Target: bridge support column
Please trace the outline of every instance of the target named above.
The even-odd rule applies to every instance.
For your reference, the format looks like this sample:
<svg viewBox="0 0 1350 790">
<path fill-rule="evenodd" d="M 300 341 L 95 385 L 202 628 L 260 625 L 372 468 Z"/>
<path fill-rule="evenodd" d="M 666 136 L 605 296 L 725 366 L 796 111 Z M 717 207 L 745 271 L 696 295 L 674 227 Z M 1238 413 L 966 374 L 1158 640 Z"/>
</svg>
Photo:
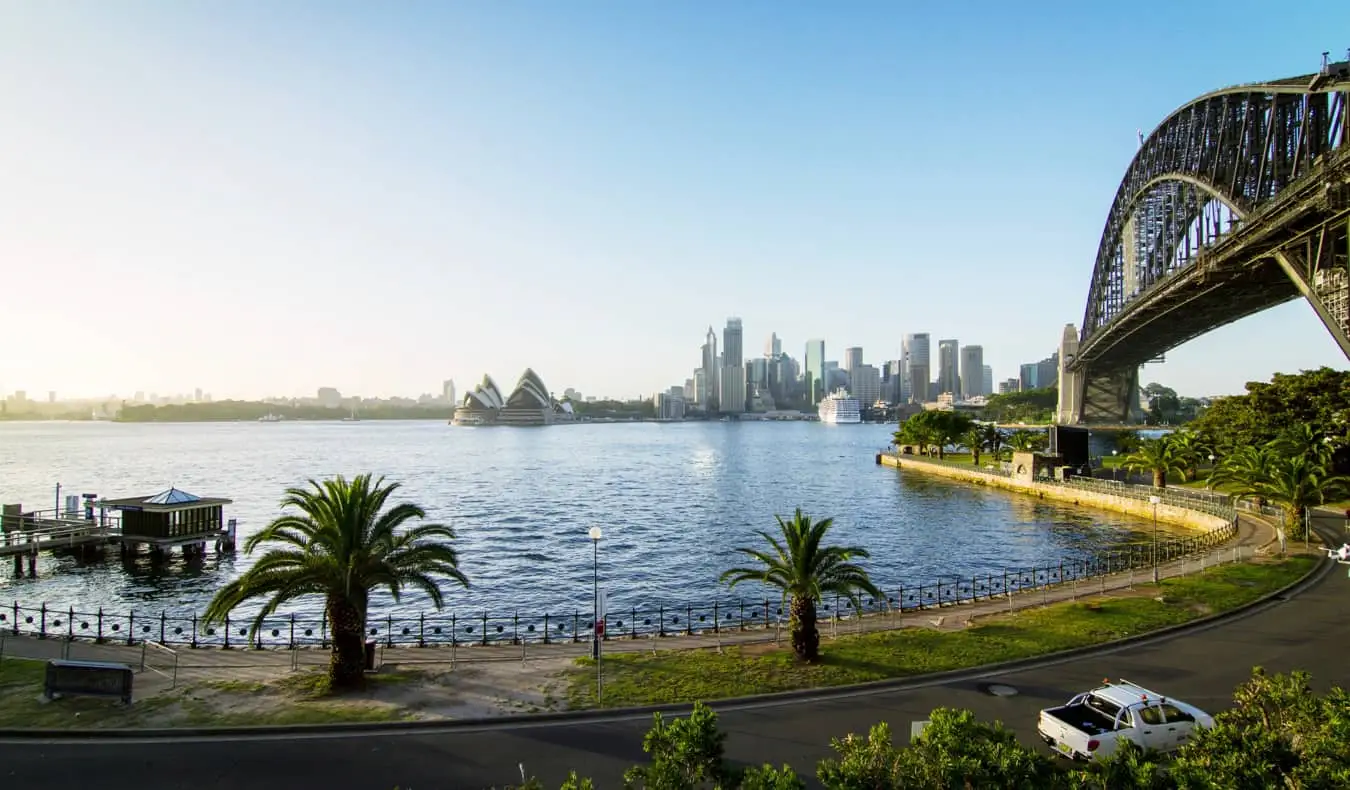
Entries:
<svg viewBox="0 0 1350 790">
<path fill-rule="evenodd" d="M 1058 383 L 1058 405 L 1055 422 L 1062 425 L 1078 425 L 1082 420 L 1084 385 L 1082 374 L 1072 368 L 1072 363 L 1077 355 L 1079 342 L 1077 330 L 1073 324 L 1067 324 L 1063 330 L 1059 350 Z"/>
<path fill-rule="evenodd" d="M 38 554 L 38 552 L 34 551 L 28 555 L 28 570 L 30 578 L 37 578 L 36 565 Z"/>
<path fill-rule="evenodd" d="M 1139 404 L 1139 371 L 1137 367 L 1131 367 L 1126 369 L 1101 373 L 1089 370 L 1078 373 L 1083 378 L 1083 395 L 1081 411 L 1081 423 L 1133 424 L 1142 422 L 1142 411 Z"/>
</svg>

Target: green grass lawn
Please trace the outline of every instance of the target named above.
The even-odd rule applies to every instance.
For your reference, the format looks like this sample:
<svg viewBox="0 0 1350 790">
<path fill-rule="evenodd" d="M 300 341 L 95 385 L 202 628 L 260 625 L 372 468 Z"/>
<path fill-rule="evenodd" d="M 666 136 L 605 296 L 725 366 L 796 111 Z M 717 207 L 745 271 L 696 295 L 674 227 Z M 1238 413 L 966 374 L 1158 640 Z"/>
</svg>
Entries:
<svg viewBox="0 0 1350 790">
<path fill-rule="evenodd" d="M 271 725 L 391 721 L 405 718 L 406 713 L 399 708 L 366 704 L 327 694 L 326 676 L 319 672 L 293 675 L 271 684 L 231 680 L 209 681 L 137 700 L 128 708 L 111 699 L 73 697 L 46 702 L 40 697 L 46 662 L 8 658 L 0 660 L 0 727 L 43 729 L 88 729 L 141 727 Z M 390 673 L 388 677 L 372 675 L 372 686 L 402 682 L 407 676 Z"/>
<path fill-rule="evenodd" d="M 800 664 L 787 648 L 726 648 L 722 654 L 709 650 L 616 654 L 604 660 L 604 707 L 688 702 L 898 678 L 1031 657 L 1147 632 L 1239 606 L 1291 583 L 1309 571 L 1317 560 L 1298 556 L 1279 562 L 1222 566 L 1199 575 L 1162 581 L 1162 602 L 1148 596 L 1065 603 L 989 618 L 963 631 L 945 633 L 918 628 L 843 637 L 822 643 L 822 661 L 815 665 Z M 568 704 L 573 709 L 595 707 L 594 664 L 582 658 L 568 676 Z"/>
</svg>

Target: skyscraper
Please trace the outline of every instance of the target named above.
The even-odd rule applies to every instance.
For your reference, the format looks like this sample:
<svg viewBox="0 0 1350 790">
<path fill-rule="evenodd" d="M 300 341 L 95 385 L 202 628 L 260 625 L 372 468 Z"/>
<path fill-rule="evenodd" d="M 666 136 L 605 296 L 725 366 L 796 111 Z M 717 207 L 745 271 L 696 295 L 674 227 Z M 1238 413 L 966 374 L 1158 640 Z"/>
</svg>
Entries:
<svg viewBox="0 0 1350 790">
<path fill-rule="evenodd" d="M 702 349 L 702 365 L 703 377 L 698 399 L 699 404 L 707 411 L 717 411 L 720 375 L 718 368 L 719 361 L 717 336 L 713 329 L 709 326 Z"/>
<path fill-rule="evenodd" d="M 938 392 L 935 394 L 951 393 L 955 396 L 959 396 L 961 392 L 959 364 L 959 342 L 954 339 L 939 340 L 938 378 L 937 376 Z"/>
<path fill-rule="evenodd" d="M 720 410 L 725 413 L 740 413 L 745 410 L 746 392 L 746 373 L 743 357 L 743 333 L 741 319 L 733 317 L 728 319 L 723 334 L 723 351 Z"/>
<path fill-rule="evenodd" d="M 906 335 L 903 340 L 904 381 L 903 386 L 910 402 L 923 403 L 929 400 L 929 378 L 931 374 L 930 337 L 926 332 Z"/>
<path fill-rule="evenodd" d="M 960 349 L 960 357 L 961 397 L 967 400 L 976 396 L 989 394 L 983 389 L 984 375 L 983 350 L 981 345 L 968 345 Z"/>
<path fill-rule="evenodd" d="M 844 353 L 844 357 L 841 363 L 841 367 L 846 370 L 851 371 L 855 368 L 863 365 L 863 349 L 860 347 L 850 347 L 845 349 Z"/>
<path fill-rule="evenodd" d="M 443 386 L 442 397 L 445 402 L 452 404 L 456 404 L 456 388 L 452 379 L 443 380 Z"/>
<path fill-rule="evenodd" d="M 806 400 L 811 405 L 817 404 L 824 395 L 826 383 L 824 379 L 825 343 L 823 339 L 807 340 L 805 352 L 805 374 Z"/>
<path fill-rule="evenodd" d="M 983 378 L 982 393 L 987 396 L 994 394 L 993 373 L 992 367 L 988 365 L 983 365 Z"/>
<path fill-rule="evenodd" d="M 770 338 L 766 341 L 765 352 L 765 356 L 771 359 L 776 358 L 781 355 L 782 351 L 781 341 L 775 333 L 771 333 Z"/>
</svg>

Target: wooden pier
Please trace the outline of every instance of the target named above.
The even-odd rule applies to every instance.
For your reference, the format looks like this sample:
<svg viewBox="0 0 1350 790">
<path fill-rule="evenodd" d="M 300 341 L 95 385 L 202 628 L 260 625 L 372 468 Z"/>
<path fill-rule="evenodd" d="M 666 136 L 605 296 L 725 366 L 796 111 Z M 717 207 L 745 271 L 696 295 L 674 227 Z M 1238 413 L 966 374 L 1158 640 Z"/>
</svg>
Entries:
<svg viewBox="0 0 1350 790">
<path fill-rule="evenodd" d="M 232 503 L 229 499 L 196 497 L 173 487 L 157 495 L 94 501 L 94 495 L 86 495 L 85 507 L 23 512 L 21 505 L 4 505 L 0 521 L 0 557 L 14 557 L 15 576 L 23 576 L 26 557 L 29 576 L 36 576 L 36 558 L 41 552 L 61 551 L 118 544 L 122 557 L 133 556 L 147 546 L 152 557 L 162 558 L 177 547 L 187 557 L 203 556 L 212 542 L 217 553 L 233 552 L 235 545 L 235 523 L 223 519 L 223 505 Z"/>
</svg>

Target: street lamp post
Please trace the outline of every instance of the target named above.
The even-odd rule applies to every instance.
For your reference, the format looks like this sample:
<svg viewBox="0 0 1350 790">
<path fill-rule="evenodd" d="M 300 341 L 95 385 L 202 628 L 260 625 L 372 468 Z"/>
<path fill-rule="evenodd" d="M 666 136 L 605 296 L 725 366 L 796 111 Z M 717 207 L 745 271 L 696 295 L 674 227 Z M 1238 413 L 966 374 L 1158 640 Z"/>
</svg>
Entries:
<svg viewBox="0 0 1350 790">
<path fill-rule="evenodd" d="M 593 541 L 593 619 L 592 623 L 593 639 L 593 645 L 592 656 L 596 663 L 597 671 L 597 708 L 602 704 L 603 682 L 601 656 L 601 632 L 599 604 L 600 600 L 598 588 L 598 545 L 603 533 L 600 527 L 592 526 L 588 531 L 588 537 Z"/>
<path fill-rule="evenodd" d="M 1113 481 L 1119 479 L 1119 466 L 1113 463 L 1112 476 Z M 1112 453 L 1114 459 L 1118 454 L 1118 450 L 1113 448 Z"/>
<path fill-rule="evenodd" d="M 1156 586 L 1160 582 L 1159 569 L 1158 540 L 1157 507 L 1161 501 L 1159 497 L 1155 495 L 1149 497 L 1149 501 L 1152 506 L 1153 514 L 1152 548 L 1153 562 L 1153 582 Z"/>
</svg>

